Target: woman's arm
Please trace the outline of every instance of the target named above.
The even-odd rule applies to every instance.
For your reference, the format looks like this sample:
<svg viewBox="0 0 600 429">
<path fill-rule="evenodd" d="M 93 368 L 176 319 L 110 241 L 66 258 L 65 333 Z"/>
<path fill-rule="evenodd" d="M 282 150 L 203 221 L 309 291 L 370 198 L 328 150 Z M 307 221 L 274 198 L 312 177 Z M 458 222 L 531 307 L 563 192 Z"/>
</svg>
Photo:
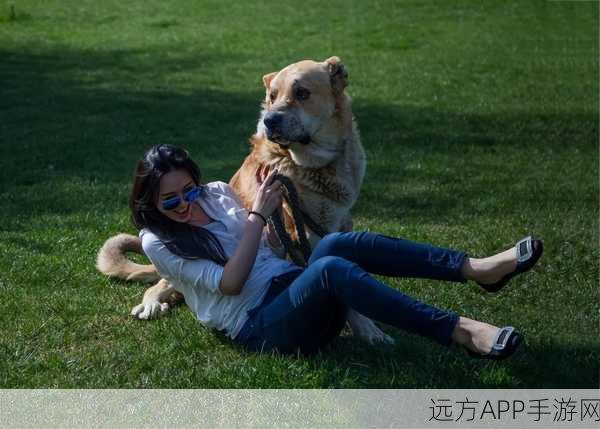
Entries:
<svg viewBox="0 0 600 429">
<path fill-rule="evenodd" d="M 254 214 L 250 214 L 245 225 L 243 234 L 239 244 L 235 252 L 225 265 L 219 285 L 220 292 L 226 295 L 236 295 L 240 293 L 247 279 L 254 264 L 265 224 L 262 218 Z M 277 170 L 273 170 L 262 183 L 259 188 L 251 211 L 260 213 L 265 219 L 272 214 L 274 210 L 281 206 L 282 196 L 280 188 L 281 184 L 279 181 L 273 181 L 273 177 L 277 172 Z"/>
<path fill-rule="evenodd" d="M 225 295 L 236 295 L 240 293 L 244 284 L 248 277 L 255 260 L 264 225 L 263 219 L 251 213 L 247 220 L 241 240 L 234 254 L 225 265 L 219 286 L 220 291 Z"/>
</svg>

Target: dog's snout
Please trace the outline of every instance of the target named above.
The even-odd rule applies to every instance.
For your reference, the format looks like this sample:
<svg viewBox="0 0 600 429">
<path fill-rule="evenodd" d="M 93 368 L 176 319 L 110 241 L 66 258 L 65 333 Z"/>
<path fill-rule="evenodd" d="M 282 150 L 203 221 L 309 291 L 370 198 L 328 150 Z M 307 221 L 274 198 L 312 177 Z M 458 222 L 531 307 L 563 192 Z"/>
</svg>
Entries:
<svg viewBox="0 0 600 429">
<path fill-rule="evenodd" d="M 264 119 L 264 123 L 266 127 L 270 130 L 280 129 L 283 121 L 283 114 L 279 112 L 270 112 L 265 115 Z"/>
<path fill-rule="evenodd" d="M 309 142 L 310 138 L 304 129 L 302 123 L 295 113 L 277 111 L 273 110 L 265 113 L 263 120 L 265 135 L 271 141 L 278 144 L 283 147 L 287 147 L 294 142 L 304 144 Z"/>
</svg>

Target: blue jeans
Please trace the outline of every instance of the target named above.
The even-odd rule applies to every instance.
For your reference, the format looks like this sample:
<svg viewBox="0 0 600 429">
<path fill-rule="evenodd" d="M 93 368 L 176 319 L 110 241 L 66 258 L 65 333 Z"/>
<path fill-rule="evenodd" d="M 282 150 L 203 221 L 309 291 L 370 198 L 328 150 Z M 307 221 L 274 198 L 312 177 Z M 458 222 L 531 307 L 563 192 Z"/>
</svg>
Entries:
<svg viewBox="0 0 600 429">
<path fill-rule="evenodd" d="M 371 319 L 431 338 L 445 345 L 451 344 L 451 335 L 458 320 L 457 313 L 441 310 L 421 302 L 394 289 L 375 279 L 368 273 L 397 277 L 413 277 L 462 282 L 466 281 L 460 272 L 466 253 L 367 232 L 328 233 L 316 246 L 305 269 L 300 269 L 274 278 L 262 303 L 248 312 L 249 318 L 235 339 L 250 351 L 266 351 L 277 350 L 283 353 L 292 353 L 298 350 L 303 353 L 312 353 L 325 345 L 338 335 L 345 325 L 348 307 Z"/>
</svg>

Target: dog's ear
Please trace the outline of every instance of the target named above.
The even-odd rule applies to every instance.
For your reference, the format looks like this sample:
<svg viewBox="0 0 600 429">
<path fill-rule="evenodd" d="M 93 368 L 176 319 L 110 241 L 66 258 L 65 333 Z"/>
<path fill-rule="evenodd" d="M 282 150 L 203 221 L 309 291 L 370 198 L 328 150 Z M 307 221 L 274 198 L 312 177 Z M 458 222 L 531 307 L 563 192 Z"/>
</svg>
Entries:
<svg viewBox="0 0 600 429">
<path fill-rule="evenodd" d="M 272 80 L 277 74 L 279 72 L 273 72 L 263 76 L 263 83 L 265 87 L 268 90 L 270 88 L 270 84 Z"/>
<path fill-rule="evenodd" d="M 334 93 L 340 93 L 347 87 L 348 83 L 348 74 L 346 68 L 343 64 L 339 57 L 333 56 L 325 61 L 330 78 L 330 80 Z"/>
</svg>

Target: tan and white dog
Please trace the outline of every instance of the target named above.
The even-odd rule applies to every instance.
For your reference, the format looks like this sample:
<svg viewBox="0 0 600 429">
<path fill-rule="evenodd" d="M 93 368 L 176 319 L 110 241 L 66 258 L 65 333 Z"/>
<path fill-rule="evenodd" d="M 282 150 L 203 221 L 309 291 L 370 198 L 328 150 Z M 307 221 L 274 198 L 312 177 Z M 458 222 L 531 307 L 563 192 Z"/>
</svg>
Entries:
<svg viewBox="0 0 600 429">
<path fill-rule="evenodd" d="M 348 81 L 348 72 L 338 57 L 332 57 L 323 62 L 307 60 L 292 64 L 279 71 L 263 76 L 266 94 L 255 135 L 250 139 L 251 151 L 240 168 L 230 180 L 230 184 L 239 196 L 245 207 L 251 208 L 258 186 L 255 173 L 262 167 L 277 168 L 281 174 L 291 179 L 299 192 L 301 208 L 327 232 L 352 230 L 350 209 L 357 200 L 365 173 L 366 159 L 351 108 L 351 100 L 345 91 Z M 125 251 L 142 251 L 138 238 L 130 235 L 120 234 L 108 240 L 99 252 L 97 266 L 100 271 L 108 275 L 130 280 L 153 281 L 159 278 L 153 266 L 135 264 L 126 258 Z M 164 280 L 160 280 L 156 285 L 148 289 L 141 304 L 133 308 L 132 314 L 141 319 L 151 318 L 166 311 L 175 290 Z M 352 310 L 348 316 L 353 333 L 370 342 L 393 342 L 392 338 L 385 334 L 369 319 Z M 297 235 L 290 208 L 284 203 L 283 212 L 285 227 L 294 239 Z M 314 247 L 321 238 L 307 227 L 310 244 Z"/>
</svg>

